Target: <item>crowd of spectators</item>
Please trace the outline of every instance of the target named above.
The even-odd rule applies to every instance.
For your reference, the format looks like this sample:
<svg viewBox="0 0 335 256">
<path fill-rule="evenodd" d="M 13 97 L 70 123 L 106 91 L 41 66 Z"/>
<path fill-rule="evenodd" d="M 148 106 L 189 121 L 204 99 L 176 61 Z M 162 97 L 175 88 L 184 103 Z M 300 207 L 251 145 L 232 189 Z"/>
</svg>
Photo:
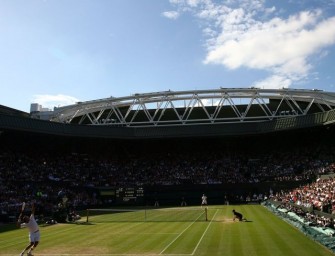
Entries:
<svg viewBox="0 0 335 256">
<path fill-rule="evenodd" d="M 314 210 L 310 210 L 293 204 L 282 202 L 278 207 L 278 208 L 287 213 L 293 213 L 300 218 L 300 221 L 310 226 L 325 228 L 329 228 L 332 230 L 331 235 L 335 235 L 335 221 L 332 215 L 328 214 L 324 214 L 323 212 L 318 212 Z"/>
<path fill-rule="evenodd" d="M 92 188 L 98 187 L 168 185 L 192 184 L 219 184 L 256 183 L 274 181 L 278 182 L 308 180 L 316 179 L 319 175 L 334 172 L 334 158 L 332 154 L 332 149 L 320 147 L 311 149 L 302 147 L 289 149 L 285 148 L 279 149 L 254 151 L 237 149 L 223 150 L 212 149 L 168 150 L 148 151 L 142 150 L 122 150 L 119 154 L 114 149 L 111 153 L 107 151 L 97 152 L 93 151 L 83 152 L 55 152 L 31 150 L 10 150 L 2 149 L 0 153 L 0 211 L 5 212 L 15 209 L 24 201 L 28 201 L 34 198 L 43 204 L 44 211 L 52 212 L 58 207 L 57 202 L 66 195 L 71 206 L 76 207 L 101 204 L 98 197 Z M 298 204 L 307 204 L 309 199 L 313 206 L 325 211 L 325 207 L 332 208 L 331 201 L 335 200 L 333 191 L 334 183 L 328 180 L 300 188 L 287 194 L 287 200 L 293 201 Z"/>
<path fill-rule="evenodd" d="M 320 211 L 325 212 L 331 214 L 335 214 L 335 181 L 334 177 L 330 176 L 331 177 L 321 178 L 317 179 L 316 181 L 306 185 L 302 186 L 291 191 L 285 192 L 277 193 L 274 199 L 284 202 L 288 202 L 308 209 Z"/>
<path fill-rule="evenodd" d="M 273 195 L 272 200 L 276 201 L 281 203 L 280 207 L 288 210 L 295 213 L 302 218 L 311 225 L 313 225 L 325 227 L 329 227 L 335 230 L 335 224 L 333 216 L 335 213 L 335 179 L 333 175 L 322 178 L 318 178 L 316 181 L 289 191 L 282 191 L 277 193 Z"/>
</svg>

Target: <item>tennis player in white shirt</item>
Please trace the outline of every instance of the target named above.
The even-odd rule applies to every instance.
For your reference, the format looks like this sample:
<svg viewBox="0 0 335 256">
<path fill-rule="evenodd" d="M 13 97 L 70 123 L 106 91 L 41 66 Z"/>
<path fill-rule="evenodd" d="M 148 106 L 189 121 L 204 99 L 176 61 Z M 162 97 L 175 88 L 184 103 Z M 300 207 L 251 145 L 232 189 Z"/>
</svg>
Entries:
<svg viewBox="0 0 335 256">
<path fill-rule="evenodd" d="M 30 244 L 21 252 L 20 256 L 23 256 L 26 251 L 28 256 L 33 256 L 32 251 L 36 248 L 39 243 L 40 239 L 40 234 L 39 227 L 35 219 L 35 207 L 33 202 L 32 204 L 31 215 L 29 216 L 26 215 L 22 216 L 22 211 L 18 219 L 17 226 L 21 228 L 22 227 L 27 227 L 29 231 L 29 238 Z"/>
</svg>

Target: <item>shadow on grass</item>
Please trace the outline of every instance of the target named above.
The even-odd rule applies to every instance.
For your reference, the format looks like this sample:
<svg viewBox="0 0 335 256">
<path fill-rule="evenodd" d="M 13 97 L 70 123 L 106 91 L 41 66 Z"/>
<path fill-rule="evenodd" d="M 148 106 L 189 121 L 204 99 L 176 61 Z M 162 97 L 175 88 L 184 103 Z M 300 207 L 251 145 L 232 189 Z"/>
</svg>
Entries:
<svg viewBox="0 0 335 256">
<path fill-rule="evenodd" d="M 90 222 L 82 221 L 76 221 L 72 222 L 66 222 L 62 224 L 69 224 L 72 225 L 70 224 L 75 225 L 97 225 L 95 224 Z"/>
<path fill-rule="evenodd" d="M 18 226 L 17 228 L 16 224 L 11 223 L 9 224 L 0 224 L 0 232 L 12 231 L 13 230 L 18 229 Z"/>
</svg>

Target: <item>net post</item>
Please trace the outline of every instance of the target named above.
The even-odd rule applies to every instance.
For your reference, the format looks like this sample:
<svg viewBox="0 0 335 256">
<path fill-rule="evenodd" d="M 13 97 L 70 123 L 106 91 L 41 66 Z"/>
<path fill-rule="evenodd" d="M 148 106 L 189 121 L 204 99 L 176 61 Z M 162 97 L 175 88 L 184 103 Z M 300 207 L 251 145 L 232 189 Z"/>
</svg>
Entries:
<svg viewBox="0 0 335 256">
<path fill-rule="evenodd" d="M 207 210 L 208 212 L 207 207 L 205 207 L 205 220 L 208 221 L 208 217 L 207 212 Z"/>
<path fill-rule="evenodd" d="M 89 209 L 87 209 L 86 212 L 86 222 L 88 222 L 89 216 Z"/>
</svg>

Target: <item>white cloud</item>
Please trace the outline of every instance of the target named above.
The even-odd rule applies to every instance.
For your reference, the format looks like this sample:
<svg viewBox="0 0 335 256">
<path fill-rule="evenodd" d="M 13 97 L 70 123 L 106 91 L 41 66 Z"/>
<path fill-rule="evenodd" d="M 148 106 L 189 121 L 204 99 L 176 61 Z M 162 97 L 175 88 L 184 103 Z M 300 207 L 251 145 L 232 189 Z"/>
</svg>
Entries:
<svg viewBox="0 0 335 256">
<path fill-rule="evenodd" d="M 167 18 L 171 19 L 175 19 L 174 20 L 178 18 L 179 17 L 179 13 L 176 11 L 165 11 L 167 12 L 163 12 L 162 15 Z"/>
<path fill-rule="evenodd" d="M 287 88 L 291 86 L 292 84 L 292 79 L 285 76 L 277 75 L 272 75 L 262 80 L 254 82 L 251 87 L 255 87 L 265 89 L 263 88 L 270 89 L 274 89 Z"/>
<path fill-rule="evenodd" d="M 184 4 L 185 0 L 170 0 L 170 3 L 173 4 Z"/>
<path fill-rule="evenodd" d="M 76 98 L 71 96 L 59 94 L 57 95 L 34 95 L 33 97 L 33 101 L 31 102 L 37 103 L 41 105 L 46 108 L 53 109 L 54 107 L 58 107 L 63 106 L 74 104 L 79 101 L 81 101 Z"/>
<path fill-rule="evenodd" d="M 187 4 L 192 7 L 195 7 L 199 4 L 200 0 L 187 0 Z"/>
<path fill-rule="evenodd" d="M 275 12 L 276 11 L 276 7 L 274 6 L 270 7 L 272 8 L 266 8 L 265 11 L 266 16 L 267 15 Z"/>
<path fill-rule="evenodd" d="M 204 31 L 202 31 L 205 36 L 212 37 L 212 38 L 216 36 L 217 35 L 216 31 L 211 29 L 212 28 L 207 27 L 202 30 Z"/>
<path fill-rule="evenodd" d="M 205 22 L 206 28 L 201 29 L 206 39 L 206 56 L 204 60 L 204 64 L 217 64 L 233 70 L 244 67 L 252 69 L 263 70 L 270 72 L 272 76 L 256 83 L 262 83 L 262 87 L 267 84 L 272 88 L 282 83 L 281 87 L 288 87 L 294 82 L 306 78 L 313 67 L 312 58 L 323 53 L 328 46 L 335 44 L 335 17 L 324 17 L 321 10 L 295 12 L 289 17 L 279 17 L 275 5 L 268 9 L 265 5 L 265 0 L 241 0 L 233 1 L 227 0 L 219 4 L 213 1 L 184 1 L 172 0 L 174 4 L 191 8 L 194 15 Z"/>
<path fill-rule="evenodd" d="M 215 45 L 208 48 L 208 52 L 205 63 L 221 64 L 231 69 L 235 69 L 244 66 L 257 69 L 270 69 L 282 66 L 285 70 L 285 65 L 293 62 L 301 64 L 301 66 L 297 65 L 297 71 L 306 70 L 306 59 L 311 55 L 315 53 L 323 47 L 335 43 L 335 18 L 324 21 L 318 24 L 313 29 L 307 30 L 311 19 L 302 20 L 300 16 L 305 16 L 304 14 L 295 17 L 289 21 L 281 20 L 277 18 L 265 23 L 254 26 L 250 28 L 242 34 L 237 33 L 234 38 L 221 41 L 221 36 L 224 37 L 224 34 L 218 37 Z"/>
<path fill-rule="evenodd" d="M 221 64 L 231 69 L 238 68 L 244 66 L 257 69 L 271 69 L 280 66 L 285 66 L 287 63 L 298 62 L 304 66 L 307 58 L 325 46 L 335 43 L 335 18 L 331 18 L 314 25 L 314 21 L 318 15 L 317 13 L 301 13 L 301 14 L 293 16 L 286 20 L 276 18 L 264 23 L 251 24 L 245 31 L 236 30 L 232 27 L 224 26 L 228 29 L 227 34 L 230 36 L 226 39 L 224 29 L 216 39 L 215 45 L 209 45 L 208 52 L 205 61 L 206 64 L 212 63 L 217 64 Z M 297 66 L 298 70 L 306 70 L 306 68 Z"/>
</svg>

